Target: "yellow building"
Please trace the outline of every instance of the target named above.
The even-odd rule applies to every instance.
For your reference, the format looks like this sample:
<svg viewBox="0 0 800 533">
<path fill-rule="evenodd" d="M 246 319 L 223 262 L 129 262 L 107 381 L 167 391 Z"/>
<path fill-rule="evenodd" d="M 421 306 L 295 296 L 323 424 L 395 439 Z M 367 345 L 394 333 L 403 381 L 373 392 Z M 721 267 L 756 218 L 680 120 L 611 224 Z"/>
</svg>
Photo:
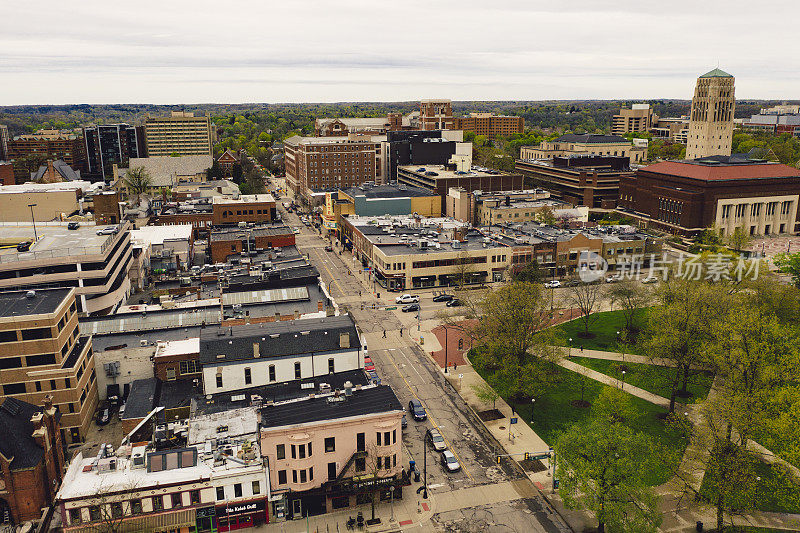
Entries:
<svg viewBox="0 0 800 533">
<path fill-rule="evenodd" d="M 551 141 L 542 141 L 539 146 L 522 146 L 520 152 L 520 160 L 534 160 L 551 159 L 555 157 L 567 157 L 575 155 L 584 156 L 589 155 L 608 156 L 629 157 L 631 163 L 644 162 L 647 158 L 647 146 L 636 146 L 623 137 L 616 135 L 582 134 L 565 134 Z"/>
<path fill-rule="evenodd" d="M 688 160 L 717 155 L 730 156 L 732 147 L 732 138 L 734 126 L 735 98 L 735 77 L 719 69 L 714 69 L 698 78 L 691 106 L 689 129 L 687 141 L 686 159 Z"/>
<path fill-rule="evenodd" d="M 148 157 L 158 156 L 183 155 L 213 155 L 213 145 L 216 137 L 214 127 L 209 116 L 196 116 L 189 112 L 172 112 L 170 117 L 148 117 L 145 122 L 145 140 Z"/>
</svg>

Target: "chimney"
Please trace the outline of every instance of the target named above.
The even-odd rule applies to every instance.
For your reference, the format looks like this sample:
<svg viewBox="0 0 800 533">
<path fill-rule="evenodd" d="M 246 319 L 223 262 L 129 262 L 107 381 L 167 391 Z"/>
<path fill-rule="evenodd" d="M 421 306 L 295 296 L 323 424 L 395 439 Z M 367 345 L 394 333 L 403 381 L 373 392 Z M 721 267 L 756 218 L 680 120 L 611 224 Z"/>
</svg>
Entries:
<svg viewBox="0 0 800 533">
<path fill-rule="evenodd" d="M 53 161 L 49 159 L 47 161 L 47 171 L 46 176 L 48 177 L 44 180 L 46 181 L 49 179 L 54 179 L 56 175 L 53 165 Z"/>
<path fill-rule="evenodd" d="M 339 344 L 340 342 L 340 348 L 349 348 L 350 346 L 350 336 L 349 332 L 343 332 L 345 333 L 340 333 L 339 340 L 340 338 Z"/>
<path fill-rule="evenodd" d="M 254 342 L 253 345 L 253 357 L 255 358 L 259 358 L 260 356 L 260 345 L 258 342 Z"/>
</svg>

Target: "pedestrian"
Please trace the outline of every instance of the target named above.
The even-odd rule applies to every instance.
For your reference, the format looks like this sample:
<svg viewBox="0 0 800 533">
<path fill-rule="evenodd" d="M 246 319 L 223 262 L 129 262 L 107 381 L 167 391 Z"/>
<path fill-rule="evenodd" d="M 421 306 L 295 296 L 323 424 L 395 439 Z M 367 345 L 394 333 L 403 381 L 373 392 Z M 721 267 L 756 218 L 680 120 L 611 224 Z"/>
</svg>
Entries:
<svg viewBox="0 0 800 533">
<path fill-rule="evenodd" d="M 581 353 L 585 352 L 584 351 L 584 347 L 582 345 L 580 348 Z"/>
<path fill-rule="evenodd" d="M 401 326 L 400 331 L 400 336 L 404 335 L 403 334 L 403 329 Z"/>
<path fill-rule="evenodd" d="M 386 331 L 384 328 L 383 333 L 383 338 L 386 338 Z"/>
</svg>

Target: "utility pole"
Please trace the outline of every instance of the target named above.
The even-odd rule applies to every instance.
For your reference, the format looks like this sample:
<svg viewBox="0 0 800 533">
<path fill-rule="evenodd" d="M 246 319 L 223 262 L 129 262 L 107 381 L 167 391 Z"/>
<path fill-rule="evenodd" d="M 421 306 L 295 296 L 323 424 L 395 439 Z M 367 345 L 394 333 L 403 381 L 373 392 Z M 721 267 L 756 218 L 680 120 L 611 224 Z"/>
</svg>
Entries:
<svg viewBox="0 0 800 533">
<path fill-rule="evenodd" d="M 427 486 L 428 486 L 427 481 L 427 444 L 423 436 L 424 461 L 423 466 L 423 482 L 424 486 L 423 491 L 423 499 L 428 499 Z"/>
<path fill-rule="evenodd" d="M 33 208 L 37 206 L 39 204 L 34 203 L 32 204 L 28 204 L 29 209 L 30 208 L 33 227 L 34 233 L 34 242 L 36 242 L 37 238 L 37 234 L 35 224 L 35 220 L 33 210 Z"/>
<path fill-rule="evenodd" d="M 445 332 L 445 358 L 444 373 L 448 373 L 448 329 L 446 325 L 443 325 Z"/>
</svg>

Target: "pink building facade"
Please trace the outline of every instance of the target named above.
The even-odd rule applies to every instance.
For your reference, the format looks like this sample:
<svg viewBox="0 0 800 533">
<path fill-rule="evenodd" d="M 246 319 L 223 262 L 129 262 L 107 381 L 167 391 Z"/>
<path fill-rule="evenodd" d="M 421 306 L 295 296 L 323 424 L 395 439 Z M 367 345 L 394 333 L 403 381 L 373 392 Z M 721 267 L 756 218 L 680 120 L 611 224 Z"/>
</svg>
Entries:
<svg viewBox="0 0 800 533">
<path fill-rule="evenodd" d="M 301 518 L 370 502 L 373 497 L 387 499 L 393 489 L 395 498 L 402 498 L 401 482 L 403 465 L 401 424 L 403 409 L 390 387 L 373 385 L 344 392 L 305 398 L 262 408 L 262 422 L 260 433 L 262 455 L 267 458 L 272 497 L 271 513 L 275 520 Z"/>
</svg>

